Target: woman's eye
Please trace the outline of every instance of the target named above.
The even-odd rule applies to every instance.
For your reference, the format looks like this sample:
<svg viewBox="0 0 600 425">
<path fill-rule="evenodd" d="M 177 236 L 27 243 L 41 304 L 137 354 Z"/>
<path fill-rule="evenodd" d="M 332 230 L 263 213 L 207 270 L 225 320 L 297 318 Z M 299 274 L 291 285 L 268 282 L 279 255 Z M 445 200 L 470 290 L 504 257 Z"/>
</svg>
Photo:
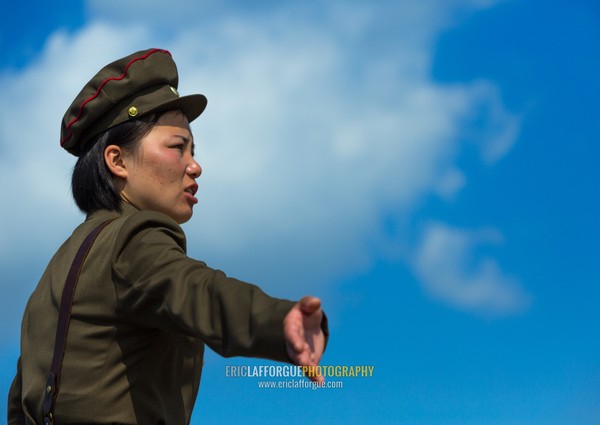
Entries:
<svg viewBox="0 0 600 425">
<path fill-rule="evenodd" d="M 173 146 L 171 147 L 179 150 L 183 152 L 184 146 L 183 144 L 178 144 Z"/>
</svg>

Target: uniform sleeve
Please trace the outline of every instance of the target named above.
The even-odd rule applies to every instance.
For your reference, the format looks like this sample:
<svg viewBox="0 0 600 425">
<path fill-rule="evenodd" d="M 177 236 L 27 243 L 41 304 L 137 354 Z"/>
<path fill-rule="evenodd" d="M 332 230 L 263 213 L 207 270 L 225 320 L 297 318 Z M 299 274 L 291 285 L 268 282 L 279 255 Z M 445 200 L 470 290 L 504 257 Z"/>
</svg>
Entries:
<svg viewBox="0 0 600 425">
<path fill-rule="evenodd" d="M 9 391 L 7 415 L 8 417 L 7 425 L 20 425 L 25 424 L 25 419 L 21 399 L 22 389 L 21 366 L 21 361 L 19 357 L 17 364 L 17 372 Z"/>
<path fill-rule="evenodd" d="M 159 328 L 199 338 L 215 351 L 225 357 L 234 356 L 258 357 L 288 362 L 283 333 L 283 319 L 293 306 L 294 302 L 270 297 L 257 287 L 226 276 L 223 272 L 209 268 L 202 262 L 189 258 L 186 253 L 184 232 L 176 223 L 162 214 L 144 211 L 128 217 L 117 235 L 113 257 L 113 276 L 119 308 L 123 315 L 143 326 Z"/>
</svg>

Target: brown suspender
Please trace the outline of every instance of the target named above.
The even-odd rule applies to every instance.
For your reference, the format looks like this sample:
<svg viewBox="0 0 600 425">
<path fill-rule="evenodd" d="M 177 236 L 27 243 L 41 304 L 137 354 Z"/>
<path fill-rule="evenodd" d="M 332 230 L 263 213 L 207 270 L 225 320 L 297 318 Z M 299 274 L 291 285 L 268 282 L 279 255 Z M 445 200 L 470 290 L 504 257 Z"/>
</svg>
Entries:
<svg viewBox="0 0 600 425">
<path fill-rule="evenodd" d="M 54 352 L 46 386 L 43 405 L 44 425 L 50 425 L 54 424 L 54 408 L 59 389 L 59 384 L 63 358 L 65 352 L 67 336 L 75 290 L 83 264 L 95 240 L 101 231 L 115 219 L 111 219 L 102 223 L 92 230 L 87 236 L 76 254 L 68 274 L 64 288 L 62 293 L 55 339 Z"/>
</svg>

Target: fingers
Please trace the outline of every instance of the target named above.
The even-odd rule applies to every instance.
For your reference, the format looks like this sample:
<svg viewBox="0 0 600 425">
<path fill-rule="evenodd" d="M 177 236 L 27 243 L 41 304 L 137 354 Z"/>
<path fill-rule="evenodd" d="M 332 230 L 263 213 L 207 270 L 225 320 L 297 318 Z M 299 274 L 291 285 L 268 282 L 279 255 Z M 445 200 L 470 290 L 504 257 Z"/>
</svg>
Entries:
<svg viewBox="0 0 600 425">
<path fill-rule="evenodd" d="M 288 354 L 293 361 L 297 364 L 302 365 L 309 365 L 311 362 L 311 351 L 310 346 L 304 337 L 303 332 L 300 328 L 296 330 L 291 330 L 287 338 Z"/>
<path fill-rule="evenodd" d="M 298 311 L 298 308 L 294 307 L 286 317 L 284 321 L 284 332 L 286 340 L 286 346 L 288 354 L 293 361 L 297 362 L 300 354 L 304 351 L 305 347 L 304 330 L 302 324 L 301 312 Z"/>
<path fill-rule="evenodd" d="M 302 312 L 306 314 L 311 314 L 315 312 L 321 308 L 321 299 L 311 296 L 305 296 L 299 301 L 299 305 Z"/>
<path fill-rule="evenodd" d="M 302 327 L 298 326 L 294 326 L 291 330 L 290 341 L 295 351 L 298 353 L 302 352 L 306 347 L 306 343 L 304 337 L 304 332 Z"/>
<path fill-rule="evenodd" d="M 319 363 L 315 360 L 314 356 L 309 347 L 306 343 L 304 349 L 299 352 L 296 352 L 295 355 L 291 355 L 290 351 L 288 349 L 288 354 L 292 360 L 294 364 L 299 366 L 306 367 L 305 376 L 312 381 L 320 382 L 324 382 L 324 377 L 315 373 L 317 364 Z"/>
<path fill-rule="evenodd" d="M 301 313 L 293 309 L 286 317 L 284 321 L 284 332 L 288 343 L 294 351 L 298 353 L 304 349 L 305 338 L 304 340 L 304 329 L 302 323 Z"/>
</svg>

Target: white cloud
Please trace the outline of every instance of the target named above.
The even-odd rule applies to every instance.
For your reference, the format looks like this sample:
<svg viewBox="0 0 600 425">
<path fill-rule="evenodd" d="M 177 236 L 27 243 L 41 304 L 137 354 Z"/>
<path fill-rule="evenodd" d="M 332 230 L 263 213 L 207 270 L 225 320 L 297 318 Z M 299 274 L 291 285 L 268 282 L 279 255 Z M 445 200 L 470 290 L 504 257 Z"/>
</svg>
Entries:
<svg viewBox="0 0 600 425">
<path fill-rule="evenodd" d="M 10 241 L 18 239 L 15 232 L 27 225 L 29 233 L 45 234 L 55 243 L 79 219 L 68 194 L 69 171 L 75 161 L 57 147 L 61 115 L 83 84 L 104 64 L 133 51 L 153 46 L 171 49 L 180 70 L 180 93 L 203 92 L 209 99 L 208 109 L 192 127 L 197 140 L 199 160 L 204 168 L 195 220 L 186 226 L 191 254 L 243 277 L 264 282 L 264 286 L 289 283 L 301 288 L 301 292 L 368 265 L 374 255 L 371 242 L 385 239 L 380 221 L 382 211 L 396 210 L 407 216 L 418 207 L 420 199 L 432 193 L 449 198 L 467 183 L 467 175 L 454 164 L 467 130 L 475 132 L 485 158 L 495 161 L 507 152 L 514 140 L 519 121 L 505 109 L 493 85 L 484 82 L 449 85 L 438 84 L 429 77 L 433 41 L 443 29 L 453 10 L 446 2 L 390 2 L 387 7 L 362 3 L 313 4 L 306 7 L 327 9 L 317 19 L 299 4 L 261 14 L 225 13 L 213 2 L 208 9 L 195 8 L 195 3 L 185 1 L 185 24 L 198 17 L 198 25 L 166 25 L 176 18 L 167 14 L 148 14 L 124 27 L 118 16 L 110 13 L 117 1 L 89 2 L 91 24 L 74 34 L 54 33 L 38 60 L 20 74 L 0 76 L 0 84 L 6 88 L 0 101 L 1 179 L 21 181 L 18 187 L 3 188 L 9 198 L 20 199 L 21 209 L 2 212 L 0 222 L 17 224 L 0 230 Z M 5 263 L 15 252 L 30 249 L 24 241 L 19 247 L 0 246 Z M 501 273 L 488 265 L 479 275 L 491 277 Z M 52 211 L 40 220 L 40 206 Z M 475 115 L 478 126 L 471 125 Z"/>
<path fill-rule="evenodd" d="M 517 138 L 520 128 L 520 118 L 506 110 L 502 105 L 498 89 L 487 81 L 480 81 L 472 84 L 473 107 L 469 116 L 467 138 L 473 142 L 479 147 L 482 160 L 487 164 L 493 164 L 502 158 L 509 152 Z"/>
<path fill-rule="evenodd" d="M 1 213 L 2 232 L 8 236 L 0 241 L 0 254 L 10 263 L 11 255 L 18 255 L 19 250 L 36 250 L 47 241 L 47 237 L 56 236 L 71 228 L 74 223 L 81 220 L 70 197 L 70 173 L 75 161 L 59 147 L 60 121 L 70 102 L 89 78 L 103 65 L 114 59 L 114 49 L 107 46 L 120 45 L 124 52 L 134 47 L 123 42 L 122 37 L 133 40 L 142 33 L 137 30 L 117 31 L 104 25 L 92 25 L 74 37 L 60 31 L 51 36 L 39 58 L 21 73 L 0 74 L 0 85 L 4 88 L 0 104 L 0 139 L 2 154 L 0 158 L 0 177 L 4 183 L 1 189 L 2 199 L 10 199 L 11 208 L 4 208 Z M 43 235 L 32 248 L 30 238 L 23 238 L 22 235 Z"/>
<path fill-rule="evenodd" d="M 457 192 L 466 184 L 466 179 L 463 173 L 459 169 L 455 168 L 448 168 L 438 181 L 434 189 L 437 194 L 441 197 L 445 199 L 452 199 Z"/>
<path fill-rule="evenodd" d="M 488 230 L 478 231 L 470 231 L 453 228 L 441 223 L 432 223 L 426 228 L 414 257 L 413 264 L 416 273 L 424 284 L 426 291 L 436 299 L 470 310 L 493 316 L 517 313 L 523 310 L 529 304 L 529 298 L 515 278 L 505 275 L 493 258 L 477 255 L 477 247 L 482 244 L 497 243 L 502 239 L 497 232 Z"/>
</svg>

